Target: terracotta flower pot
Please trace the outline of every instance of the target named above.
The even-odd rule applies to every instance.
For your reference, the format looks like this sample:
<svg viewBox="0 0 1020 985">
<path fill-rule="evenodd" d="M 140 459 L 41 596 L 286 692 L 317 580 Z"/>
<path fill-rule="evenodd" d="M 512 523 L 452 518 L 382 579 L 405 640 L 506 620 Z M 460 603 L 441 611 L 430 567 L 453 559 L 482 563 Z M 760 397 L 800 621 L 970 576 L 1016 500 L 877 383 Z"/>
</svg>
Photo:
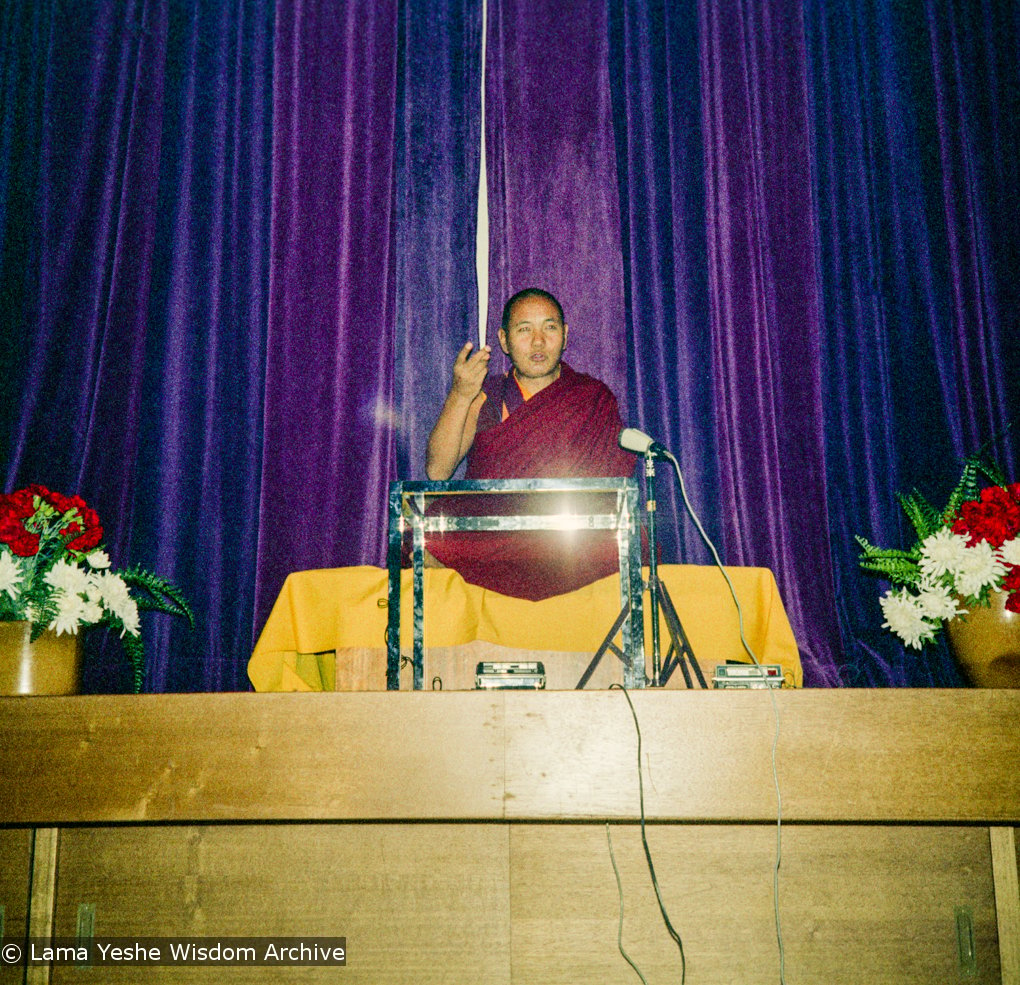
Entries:
<svg viewBox="0 0 1020 985">
<path fill-rule="evenodd" d="M 81 683 L 81 635 L 56 634 L 47 629 L 34 643 L 30 639 L 31 625 L 26 621 L 0 621 L 0 695 L 59 695 L 80 693 Z"/>
<path fill-rule="evenodd" d="M 1020 688 L 1020 614 L 1005 609 L 1006 593 L 993 592 L 990 607 L 973 606 L 967 614 L 948 621 L 947 630 L 951 649 L 961 670 L 969 682 L 975 687 Z"/>
</svg>

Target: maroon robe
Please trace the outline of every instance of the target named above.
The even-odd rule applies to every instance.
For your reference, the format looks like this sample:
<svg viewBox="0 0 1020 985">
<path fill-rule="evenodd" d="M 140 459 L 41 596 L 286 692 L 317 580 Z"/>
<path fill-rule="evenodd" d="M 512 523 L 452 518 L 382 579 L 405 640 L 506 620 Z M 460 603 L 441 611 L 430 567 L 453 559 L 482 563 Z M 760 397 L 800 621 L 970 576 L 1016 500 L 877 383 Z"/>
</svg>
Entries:
<svg viewBox="0 0 1020 985">
<path fill-rule="evenodd" d="M 468 456 L 466 479 L 579 478 L 627 477 L 633 474 L 636 458 L 618 447 L 617 438 L 622 425 L 615 397 L 606 385 L 585 374 L 577 373 L 564 363 L 558 379 L 525 402 L 510 374 L 485 381 L 487 398 L 479 418 L 479 428 Z M 455 532 L 429 535 L 426 547 L 442 563 L 457 570 L 468 582 L 514 597 L 537 600 L 574 590 L 620 570 L 615 531 L 515 531 L 511 532 Z M 429 513 L 464 514 L 511 514 L 611 512 L 615 495 L 538 493 L 527 495 L 447 496 L 431 507 Z M 504 399 L 511 414 L 499 422 Z"/>
</svg>

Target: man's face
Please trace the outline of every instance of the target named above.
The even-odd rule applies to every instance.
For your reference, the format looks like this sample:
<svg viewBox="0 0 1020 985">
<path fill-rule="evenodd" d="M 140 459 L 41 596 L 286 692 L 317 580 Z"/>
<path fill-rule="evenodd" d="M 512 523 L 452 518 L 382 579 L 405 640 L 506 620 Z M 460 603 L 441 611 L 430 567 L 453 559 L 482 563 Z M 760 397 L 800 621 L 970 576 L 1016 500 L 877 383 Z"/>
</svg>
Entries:
<svg viewBox="0 0 1020 985">
<path fill-rule="evenodd" d="M 518 379 L 527 390 L 536 392 L 559 377 L 561 357 L 566 343 L 567 327 L 562 321 L 555 305 L 542 297 L 526 297 L 516 302 L 511 309 L 508 328 L 499 330 L 499 339 L 502 350 L 510 357 Z"/>
</svg>

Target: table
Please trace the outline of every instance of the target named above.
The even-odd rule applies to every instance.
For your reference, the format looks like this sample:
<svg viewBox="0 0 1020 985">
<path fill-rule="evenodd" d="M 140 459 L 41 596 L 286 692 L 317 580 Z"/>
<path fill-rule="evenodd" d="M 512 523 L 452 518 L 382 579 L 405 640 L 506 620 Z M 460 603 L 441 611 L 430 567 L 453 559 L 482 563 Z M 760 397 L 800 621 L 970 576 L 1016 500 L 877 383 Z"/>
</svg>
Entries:
<svg viewBox="0 0 1020 985">
<path fill-rule="evenodd" d="M 249 678 L 257 691 L 386 690 L 388 602 L 389 582 L 387 570 L 372 566 L 297 571 L 288 576 L 257 642 L 248 665 Z M 426 672 L 436 649 L 489 646 L 544 654 L 550 688 L 572 688 L 618 613 L 620 593 L 618 574 L 568 594 L 535 603 L 511 598 L 470 585 L 452 569 L 428 569 L 423 572 L 423 593 L 430 614 L 425 641 Z M 713 566 L 659 565 L 659 574 L 670 592 L 698 660 L 709 675 L 719 662 L 748 660 L 739 638 L 736 610 L 721 572 Z M 727 567 L 743 609 L 746 635 L 761 663 L 781 665 L 788 683 L 800 687 L 803 679 L 799 651 L 772 572 L 765 568 Z M 411 603 L 412 571 L 401 571 L 401 593 L 405 607 Z M 400 645 L 407 652 L 412 644 L 412 627 L 405 621 L 400 628 Z M 608 676 L 620 668 L 605 661 L 604 674 L 593 686 L 608 687 Z M 643 612 L 647 639 L 651 614 Z M 682 686 L 675 674 L 671 686 Z"/>
<path fill-rule="evenodd" d="M 609 853 L 608 823 L 626 897 L 624 943 L 652 982 L 677 981 L 679 963 L 658 911 L 640 841 L 636 730 L 625 695 L 618 692 L 408 692 L 335 694 L 197 694 L 0 698 L 0 898 L 6 906 L 6 938 L 76 937 L 80 906 L 94 908 L 96 934 L 134 936 L 346 935 L 351 955 L 347 969 L 305 969 L 276 977 L 315 983 L 526 985 L 634 981 L 616 948 L 619 897 Z M 969 911 L 978 971 L 966 982 L 1020 984 L 1020 920 L 1015 827 L 1020 820 L 1020 690 L 811 689 L 763 691 L 644 691 L 631 695 L 641 730 L 648 836 L 666 906 L 683 938 L 692 980 L 770 985 L 778 980 L 772 892 L 777 804 L 770 758 L 778 711 L 777 769 L 783 804 L 780 892 L 788 981 L 855 985 L 862 980 L 910 985 L 960 981 L 954 909 Z M 265 971 L 213 967 L 130 969 L 103 981 L 254 983 L 268 979 Z M 75 985 L 102 972 L 41 965 L 29 969 L 28 985 Z M 0 983 L 24 982 L 21 968 L 0 965 Z"/>
</svg>

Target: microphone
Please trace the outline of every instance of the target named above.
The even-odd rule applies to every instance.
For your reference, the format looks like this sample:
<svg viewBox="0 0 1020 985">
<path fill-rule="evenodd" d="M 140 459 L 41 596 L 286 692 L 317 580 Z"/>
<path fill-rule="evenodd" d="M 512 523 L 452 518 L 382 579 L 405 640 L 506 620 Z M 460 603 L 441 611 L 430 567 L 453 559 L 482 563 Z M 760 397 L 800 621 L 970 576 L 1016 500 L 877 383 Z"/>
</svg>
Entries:
<svg viewBox="0 0 1020 985">
<path fill-rule="evenodd" d="M 619 433 L 618 444 L 622 449 L 636 454 L 663 458 L 669 456 L 668 448 L 654 441 L 650 436 L 635 428 L 625 428 Z"/>
</svg>

